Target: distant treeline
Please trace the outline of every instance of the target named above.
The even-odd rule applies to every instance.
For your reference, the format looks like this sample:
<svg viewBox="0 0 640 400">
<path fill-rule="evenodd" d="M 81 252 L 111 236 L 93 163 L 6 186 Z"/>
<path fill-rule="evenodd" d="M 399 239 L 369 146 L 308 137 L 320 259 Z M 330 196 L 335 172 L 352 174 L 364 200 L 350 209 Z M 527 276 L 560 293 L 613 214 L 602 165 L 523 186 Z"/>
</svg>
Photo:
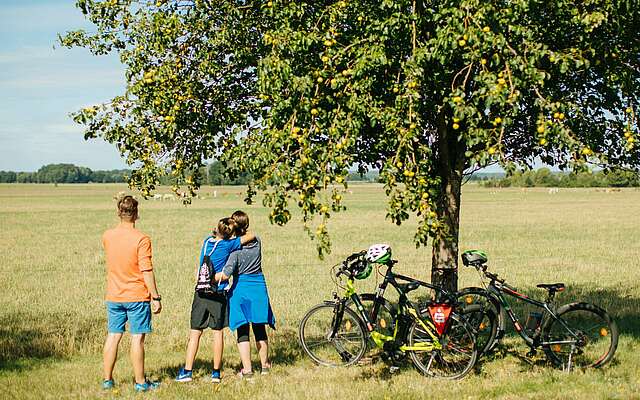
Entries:
<svg viewBox="0 0 640 400">
<path fill-rule="evenodd" d="M 122 183 L 127 182 L 131 172 L 130 170 L 98 170 L 94 171 L 85 167 L 81 167 L 71 164 L 50 164 L 42 167 L 37 172 L 22 172 L 0 171 L 0 183 L 107 183 Z M 202 183 L 212 185 L 245 185 L 252 179 L 248 173 L 232 179 L 226 175 L 223 163 L 219 161 L 215 161 L 210 164 L 201 168 L 200 173 L 204 178 Z M 348 173 L 347 181 L 376 182 L 378 177 L 377 170 L 363 175 L 356 172 Z M 161 177 L 161 184 L 169 186 L 173 183 L 170 176 Z"/>
<path fill-rule="evenodd" d="M 94 171 L 85 167 L 79 167 L 72 164 L 50 164 L 42 167 L 37 172 L 22 172 L 0 171 L 0 183 L 87 183 L 91 182 L 102 183 L 119 183 L 126 182 L 130 173 L 128 170 L 114 170 L 104 171 L 98 170 Z"/>
<path fill-rule="evenodd" d="M 496 179 L 490 179 L 482 181 L 485 187 L 592 187 L 640 187 L 640 176 L 636 173 L 617 169 L 608 171 L 594 171 L 575 173 L 569 173 L 553 172 L 547 168 L 542 168 L 537 170 L 519 171 L 511 175 Z"/>
</svg>

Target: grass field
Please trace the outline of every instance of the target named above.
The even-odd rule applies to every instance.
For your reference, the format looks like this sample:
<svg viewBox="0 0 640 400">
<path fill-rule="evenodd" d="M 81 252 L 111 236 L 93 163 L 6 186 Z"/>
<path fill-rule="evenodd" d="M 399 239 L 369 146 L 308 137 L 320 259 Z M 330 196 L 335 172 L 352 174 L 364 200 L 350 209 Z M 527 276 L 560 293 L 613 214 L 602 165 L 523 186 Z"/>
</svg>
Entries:
<svg viewBox="0 0 640 400">
<path fill-rule="evenodd" d="M 601 370 L 566 374 L 545 364 L 542 354 L 530 361 L 523 356 L 528 349 L 516 338 L 508 337 L 502 349 L 491 359 L 482 361 L 471 376 L 456 382 L 428 380 L 409 366 L 391 377 L 384 363 L 340 369 L 318 368 L 305 357 L 297 341 L 296 325 L 308 308 L 326 298 L 334 291 L 328 268 L 352 252 L 382 241 L 392 244 L 399 272 L 429 280 L 430 251 L 412 245 L 413 223 L 397 227 L 385 220 L 384 191 L 377 185 L 354 185 L 345 197 L 349 212 L 335 216 L 330 223 L 334 252 L 321 262 L 315 255 L 315 249 L 297 223 L 283 228 L 269 225 L 266 208 L 244 205 L 242 188 L 217 188 L 218 197 L 194 201 L 187 209 L 178 202 L 142 201 L 139 228 L 152 237 L 158 282 L 165 310 L 154 319 L 154 333 L 147 340 L 147 374 L 163 382 L 162 388 L 150 395 L 134 395 L 125 339 L 115 374 L 119 390 L 110 394 L 101 392 L 101 349 L 107 327 L 103 301 L 105 274 L 100 238 L 103 231 L 116 223 L 114 195 L 125 187 L 116 185 L 0 185 L 0 398 L 213 398 L 277 399 L 288 398 L 368 398 L 377 399 L 448 398 L 573 398 L 577 399 L 640 398 L 640 234 L 640 191 L 632 190 L 610 193 L 588 189 L 562 190 L 557 194 L 548 194 L 546 189 L 514 189 L 492 190 L 467 185 L 463 191 L 461 249 L 479 248 L 488 251 L 491 268 L 529 295 L 541 294 L 535 283 L 564 281 L 570 288 L 559 296 L 562 303 L 581 298 L 603 306 L 616 318 L 622 334 L 614 362 Z M 279 329 L 271 334 L 273 373 L 250 384 L 232 376 L 240 366 L 233 338 L 226 334 L 224 381 L 218 387 L 208 383 L 211 335 L 206 335 L 196 366 L 196 381 L 179 385 L 172 380 L 184 357 L 193 284 L 192 277 L 200 244 L 216 220 L 241 207 L 248 212 L 254 229 L 263 239 L 263 264 Z M 460 270 L 460 287 L 479 284 L 478 277 L 470 270 Z M 375 285 L 374 277 L 358 287 L 368 291 Z"/>
</svg>

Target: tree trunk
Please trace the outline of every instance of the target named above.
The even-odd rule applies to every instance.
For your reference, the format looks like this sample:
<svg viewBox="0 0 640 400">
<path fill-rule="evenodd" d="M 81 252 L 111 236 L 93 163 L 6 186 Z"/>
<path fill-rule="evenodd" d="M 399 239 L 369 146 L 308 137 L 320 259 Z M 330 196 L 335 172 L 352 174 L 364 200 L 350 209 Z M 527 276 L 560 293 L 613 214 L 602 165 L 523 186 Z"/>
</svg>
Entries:
<svg viewBox="0 0 640 400">
<path fill-rule="evenodd" d="M 441 178 L 440 195 L 437 212 L 439 220 L 443 227 L 435 237 L 433 241 L 432 256 L 432 272 L 431 279 L 433 283 L 451 291 L 457 291 L 458 249 L 462 177 L 464 170 L 464 147 L 458 140 L 457 134 L 448 130 L 447 123 L 443 112 L 438 118 L 438 153 L 437 162 L 438 174 Z"/>
</svg>

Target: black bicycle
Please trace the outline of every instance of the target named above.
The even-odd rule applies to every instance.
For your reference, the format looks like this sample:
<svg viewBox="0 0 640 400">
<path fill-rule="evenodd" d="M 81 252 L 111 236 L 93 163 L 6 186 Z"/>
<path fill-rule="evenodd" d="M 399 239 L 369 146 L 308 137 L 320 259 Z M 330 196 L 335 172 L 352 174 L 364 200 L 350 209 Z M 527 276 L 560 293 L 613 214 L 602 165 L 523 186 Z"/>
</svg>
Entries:
<svg viewBox="0 0 640 400">
<path fill-rule="evenodd" d="M 302 319 L 299 326 L 299 338 L 305 352 L 318 364 L 328 366 L 347 366 L 358 362 L 366 352 L 370 344 L 381 349 L 384 358 L 396 364 L 409 356 L 416 367 L 425 375 L 453 379 L 462 378 L 472 369 L 477 358 L 477 350 L 473 328 L 460 316 L 456 297 L 440 287 L 392 272 L 392 268 L 398 262 L 391 259 L 391 248 L 385 255 L 374 259 L 368 258 L 366 251 L 353 254 L 331 271 L 336 278 L 346 277 L 346 285 L 336 280 L 336 284 L 344 289 L 344 295 L 340 296 L 334 292 L 332 301 L 326 301 L 311 308 Z M 373 262 L 386 266 L 386 274 L 375 296 L 366 308 L 354 287 L 354 280 L 370 276 Z M 432 289 L 436 294 L 433 300 L 424 308 L 425 312 L 408 300 L 407 294 L 420 287 Z M 390 283 L 399 294 L 399 302 L 394 306 L 384 299 L 384 291 Z M 388 321 L 379 315 L 387 315 Z"/>
<path fill-rule="evenodd" d="M 476 300 L 466 301 L 471 304 L 480 297 L 482 302 L 489 305 L 488 309 L 493 309 L 492 313 L 496 316 L 492 322 L 490 317 L 486 323 L 506 324 L 506 315 L 519 335 L 530 348 L 528 356 L 535 356 L 537 348 L 541 347 L 549 360 L 556 366 L 568 371 L 575 367 L 582 368 L 595 368 L 603 366 L 613 358 L 618 342 L 618 329 L 615 322 L 604 309 L 590 303 L 578 302 L 556 306 L 554 300 L 556 294 L 565 290 L 565 283 L 538 284 L 537 287 L 547 291 L 547 297 L 545 301 L 536 300 L 520 293 L 496 274 L 487 271 L 487 256 L 483 251 L 471 250 L 461 254 L 464 266 L 474 267 L 479 273 L 486 289 L 474 288 L 465 294 L 459 295 L 460 300 L 477 294 Z M 531 312 L 524 326 L 517 318 L 506 299 L 505 294 L 537 307 L 542 312 Z M 490 343 L 486 343 L 485 348 L 490 349 L 494 347 L 499 339 L 497 334 Z M 488 279 L 490 283 L 486 284 L 484 279 Z M 497 317 L 502 316 L 501 321 Z"/>
</svg>

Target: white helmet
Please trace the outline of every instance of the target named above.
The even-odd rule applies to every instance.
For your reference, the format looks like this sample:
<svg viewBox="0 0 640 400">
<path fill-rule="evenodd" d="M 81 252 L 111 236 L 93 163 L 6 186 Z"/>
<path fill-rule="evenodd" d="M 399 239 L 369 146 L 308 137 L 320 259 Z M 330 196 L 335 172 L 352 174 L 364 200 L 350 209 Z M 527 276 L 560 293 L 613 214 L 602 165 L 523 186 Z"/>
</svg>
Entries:
<svg viewBox="0 0 640 400">
<path fill-rule="evenodd" d="M 371 263 L 385 263 L 390 259 L 391 255 L 391 249 L 390 245 L 386 244 L 377 244 L 370 246 L 367 252 L 366 256 L 366 260 Z"/>
</svg>

